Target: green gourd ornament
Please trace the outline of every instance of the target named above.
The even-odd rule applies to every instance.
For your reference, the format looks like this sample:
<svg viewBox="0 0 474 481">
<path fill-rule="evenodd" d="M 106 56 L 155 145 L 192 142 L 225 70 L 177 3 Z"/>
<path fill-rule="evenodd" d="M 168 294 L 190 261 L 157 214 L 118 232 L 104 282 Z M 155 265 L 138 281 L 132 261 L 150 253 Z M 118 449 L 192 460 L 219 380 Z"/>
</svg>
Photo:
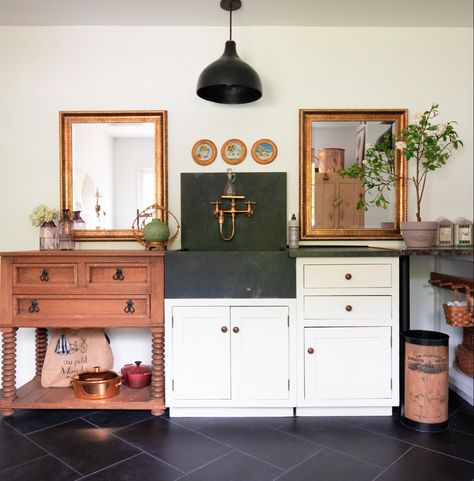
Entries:
<svg viewBox="0 0 474 481">
<path fill-rule="evenodd" d="M 168 225 L 159 219 L 155 218 L 150 222 L 146 224 L 143 230 L 143 239 L 148 242 L 165 242 L 169 240 L 170 231 Z"/>
</svg>

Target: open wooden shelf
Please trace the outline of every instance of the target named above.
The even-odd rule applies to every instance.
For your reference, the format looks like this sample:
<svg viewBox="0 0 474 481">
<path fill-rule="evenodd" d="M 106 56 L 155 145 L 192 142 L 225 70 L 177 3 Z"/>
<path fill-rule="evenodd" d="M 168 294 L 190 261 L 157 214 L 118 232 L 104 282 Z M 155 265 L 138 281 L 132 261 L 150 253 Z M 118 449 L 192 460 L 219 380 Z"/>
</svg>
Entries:
<svg viewBox="0 0 474 481">
<path fill-rule="evenodd" d="M 128 409 L 145 410 L 164 410 L 166 406 L 158 400 L 152 400 L 150 394 L 150 387 L 138 389 L 133 389 L 126 386 L 120 386 L 120 394 L 111 398 L 100 400 L 86 400 L 76 398 L 71 387 L 61 388 L 42 388 L 39 376 L 35 376 L 32 380 L 21 387 L 16 392 L 17 396 L 13 402 L 12 407 L 15 409 L 85 409 L 106 410 L 111 409 L 124 410 Z M 0 400 L 0 408 L 4 402 Z"/>
</svg>

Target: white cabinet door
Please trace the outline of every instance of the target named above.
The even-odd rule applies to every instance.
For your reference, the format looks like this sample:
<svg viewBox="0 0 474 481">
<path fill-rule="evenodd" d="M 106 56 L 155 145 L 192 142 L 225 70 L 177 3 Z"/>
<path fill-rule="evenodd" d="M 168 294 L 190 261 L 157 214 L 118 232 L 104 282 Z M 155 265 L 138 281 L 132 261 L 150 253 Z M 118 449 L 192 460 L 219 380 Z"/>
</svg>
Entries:
<svg viewBox="0 0 474 481">
<path fill-rule="evenodd" d="M 231 343 L 232 383 L 232 398 L 241 400 L 254 399 L 289 399 L 289 344 L 288 307 L 231 307 L 231 315 L 232 339 Z"/>
<path fill-rule="evenodd" d="M 175 399 L 230 399 L 231 392 L 230 385 L 230 343 L 231 333 L 228 307 L 173 307 L 172 337 L 173 351 L 173 386 Z"/>
<path fill-rule="evenodd" d="M 391 327 L 349 327 L 319 328 L 313 327 L 304 329 L 305 343 L 305 399 L 348 399 L 391 398 L 391 350 L 390 345 Z"/>
</svg>

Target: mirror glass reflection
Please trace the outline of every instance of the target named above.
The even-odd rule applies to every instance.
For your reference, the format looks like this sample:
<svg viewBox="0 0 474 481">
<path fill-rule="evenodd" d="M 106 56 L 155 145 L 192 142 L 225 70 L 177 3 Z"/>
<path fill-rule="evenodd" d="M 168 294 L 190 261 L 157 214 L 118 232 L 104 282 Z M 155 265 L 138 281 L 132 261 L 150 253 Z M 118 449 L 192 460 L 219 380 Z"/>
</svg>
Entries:
<svg viewBox="0 0 474 481">
<path fill-rule="evenodd" d="M 387 134 L 393 139 L 393 121 L 369 121 L 349 122 L 312 122 L 312 167 L 311 226 L 317 228 L 383 228 L 394 225 L 394 196 L 393 190 L 387 193 L 388 209 L 383 209 L 369 205 L 367 211 L 357 208 L 358 201 L 365 196 L 372 197 L 371 192 L 364 193 L 360 180 L 340 175 L 340 172 L 354 164 L 363 162 L 367 148 L 381 143 Z"/>
<path fill-rule="evenodd" d="M 155 129 L 153 123 L 72 123 L 72 132 L 73 210 L 80 211 L 88 229 L 129 229 L 133 221 L 137 209 L 142 210 L 154 203 L 155 183 L 154 167 L 155 151 Z"/>
</svg>

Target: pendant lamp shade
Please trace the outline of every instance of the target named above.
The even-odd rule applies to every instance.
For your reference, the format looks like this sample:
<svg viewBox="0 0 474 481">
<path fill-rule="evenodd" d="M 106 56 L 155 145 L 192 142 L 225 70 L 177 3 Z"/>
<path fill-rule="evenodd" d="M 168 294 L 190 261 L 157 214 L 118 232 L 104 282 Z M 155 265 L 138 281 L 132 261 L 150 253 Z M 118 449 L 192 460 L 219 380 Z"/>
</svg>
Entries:
<svg viewBox="0 0 474 481">
<path fill-rule="evenodd" d="M 260 79 L 256 71 L 239 57 L 236 50 L 236 42 L 230 39 L 226 43 L 223 55 L 204 69 L 199 76 L 197 84 L 197 95 L 205 100 L 223 104 L 241 104 L 253 102 L 261 98 L 262 94 L 262 87 Z M 236 9 L 231 0 L 226 2 L 221 2 L 221 7 L 230 11 L 230 32 L 232 32 L 232 9 Z M 240 1 L 236 7 L 240 9 Z M 228 3 L 224 7 L 223 3 Z"/>
</svg>

